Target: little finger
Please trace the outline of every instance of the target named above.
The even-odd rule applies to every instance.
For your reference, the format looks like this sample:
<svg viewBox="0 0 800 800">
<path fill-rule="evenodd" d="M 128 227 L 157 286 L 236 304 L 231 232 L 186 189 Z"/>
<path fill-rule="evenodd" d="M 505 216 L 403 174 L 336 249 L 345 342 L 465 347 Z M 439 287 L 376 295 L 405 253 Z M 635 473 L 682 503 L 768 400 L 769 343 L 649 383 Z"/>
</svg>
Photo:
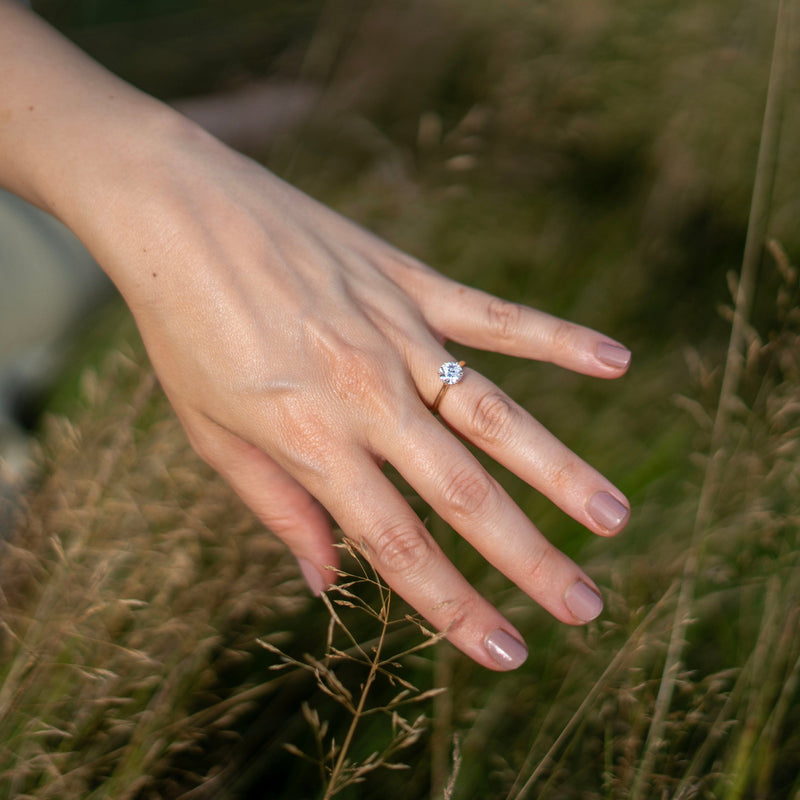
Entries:
<svg viewBox="0 0 800 800">
<path fill-rule="evenodd" d="M 203 458 L 223 477 L 261 522 L 286 544 L 297 560 L 302 574 L 312 594 L 318 596 L 334 582 L 339 561 L 329 518 L 317 501 L 277 463 L 257 447 L 212 422 L 207 422 L 213 429 L 213 437 L 206 437 L 204 445 L 199 449 Z"/>
<path fill-rule="evenodd" d="M 630 364 L 631 352 L 620 343 L 592 329 L 560 319 L 544 312 L 513 302 L 504 300 L 436 275 L 437 288 L 426 296 L 431 299 L 425 302 L 425 315 L 433 329 L 448 339 L 475 348 L 552 363 L 583 374 L 604 378 L 615 378 L 625 374 Z"/>
</svg>

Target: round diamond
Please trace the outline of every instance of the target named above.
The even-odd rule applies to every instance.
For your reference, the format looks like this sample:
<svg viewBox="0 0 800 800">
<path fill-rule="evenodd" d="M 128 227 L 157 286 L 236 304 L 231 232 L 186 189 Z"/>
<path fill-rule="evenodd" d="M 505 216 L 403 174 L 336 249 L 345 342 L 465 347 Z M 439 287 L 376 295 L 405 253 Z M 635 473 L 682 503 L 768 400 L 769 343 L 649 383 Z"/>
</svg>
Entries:
<svg viewBox="0 0 800 800">
<path fill-rule="evenodd" d="M 439 377 L 442 382 L 449 385 L 453 385 L 461 381 L 463 377 L 463 369 L 461 364 L 457 362 L 445 362 L 439 369 Z"/>
</svg>

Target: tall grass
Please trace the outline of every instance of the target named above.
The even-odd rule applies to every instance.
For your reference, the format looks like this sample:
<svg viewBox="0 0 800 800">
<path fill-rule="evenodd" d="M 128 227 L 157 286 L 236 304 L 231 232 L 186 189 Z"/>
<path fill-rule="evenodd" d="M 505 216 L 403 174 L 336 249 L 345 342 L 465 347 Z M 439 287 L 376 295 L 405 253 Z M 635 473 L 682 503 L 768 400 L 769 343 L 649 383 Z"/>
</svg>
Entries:
<svg viewBox="0 0 800 800">
<path fill-rule="evenodd" d="M 169 775 L 196 746 L 222 735 L 256 697 L 272 690 L 269 683 L 254 687 L 219 682 L 243 659 L 256 636 L 304 603 L 297 575 L 276 543 L 237 509 L 236 500 L 191 455 L 139 353 L 114 353 L 105 364 L 102 379 L 89 372 L 84 377 L 85 410 L 68 419 L 50 420 L 44 440 L 39 485 L 24 504 L 15 536 L 3 546 L 0 647 L 0 797 L 146 797 L 156 776 L 166 788 L 175 780 Z"/>
<path fill-rule="evenodd" d="M 311 673 L 320 691 L 334 700 L 350 718 L 341 742 L 337 743 L 327 721 L 321 721 L 319 713 L 304 703 L 303 714 L 313 733 L 315 754 L 311 755 L 290 744 L 285 745 L 289 752 L 319 766 L 324 800 L 334 797 L 349 786 L 362 783 L 369 774 L 378 769 L 408 769 L 408 765 L 394 760 L 395 754 L 415 744 L 425 730 L 425 718 L 422 714 L 411 720 L 405 718 L 410 706 L 419 704 L 446 691 L 442 688 L 422 692 L 401 674 L 403 663 L 411 656 L 435 644 L 444 637 L 427 629 L 423 623 L 408 616 L 392 617 L 392 594 L 365 560 L 364 556 L 353 543 L 345 540 L 344 547 L 355 563 L 357 574 L 340 571 L 339 582 L 323 599 L 330 617 L 324 656 L 321 660 L 306 654 L 301 662 L 267 641 L 258 640 L 264 648 L 280 657 L 282 663 L 272 669 L 293 668 Z M 360 725 L 368 715 L 380 713 L 390 720 L 391 733 L 387 741 L 361 761 L 354 761 L 351 748 Z M 359 640 L 341 613 L 345 609 L 356 611 L 376 623 L 378 630 L 373 641 Z M 421 642 L 387 653 L 392 638 L 392 628 L 415 624 L 422 634 Z M 378 679 L 384 681 L 394 690 L 392 698 L 385 704 L 369 704 L 370 694 Z M 336 667 L 341 664 L 359 665 L 365 672 L 353 680 L 354 689 L 350 689 L 338 675 Z M 377 596 L 372 604 L 363 595 L 374 587 Z M 344 650 L 333 642 L 336 632 L 344 638 Z"/>
<path fill-rule="evenodd" d="M 785 98 L 784 86 L 788 63 L 790 15 L 782 1 L 776 19 L 776 33 L 752 200 L 742 268 L 735 296 L 731 334 L 711 435 L 709 459 L 700 492 L 694 526 L 687 556 L 663 675 L 656 701 L 656 706 L 641 762 L 631 793 L 632 800 L 638 800 L 646 794 L 657 752 L 663 739 L 667 719 L 681 666 L 687 625 L 690 621 L 694 589 L 698 570 L 702 567 L 703 540 L 708 530 L 713 512 L 711 499 L 717 490 L 718 474 L 724 455 L 723 444 L 731 407 L 735 403 L 743 369 L 743 354 L 761 254 L 764 248 L 774 179 L 783 103 Z"/>
</svg>

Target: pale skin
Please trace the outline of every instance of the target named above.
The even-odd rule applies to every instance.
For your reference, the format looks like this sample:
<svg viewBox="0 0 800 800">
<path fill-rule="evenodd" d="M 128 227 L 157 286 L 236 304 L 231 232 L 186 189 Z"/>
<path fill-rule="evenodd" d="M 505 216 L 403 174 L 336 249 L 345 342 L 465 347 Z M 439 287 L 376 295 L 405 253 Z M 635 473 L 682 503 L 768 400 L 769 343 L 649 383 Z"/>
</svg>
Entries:
<svg viewBox="0 0 800 800">
<path fill-rule="evenodd" d="M 628 369 L 630 352 L 608 336 L 453 282 L 294 189 L 161 104 L 108 73 L 23 7 L 0 0 L 0 184 L 61 219 L 86 245 L 117 286 L 132 311 L 161 384 L 199 455 L 216 469 L 260 519 L 289 546 L 314 594 L 334 583 L 338 557 L 332 523 L 363 548 L 384 579 L 457 647 L 488 669 L 505 670 L 517 667 L 526 655 L 522 634 L 462 576 L 380 468 L 389 461 L 429 505 L 492 564 L 559 620 L 576 625 L 597 617 L 603 606 L 593 580 L 546 539 L 460 441 L 462 436 L 526 481 L 596 535 L 616 535 L 629 519 L 625 496 L 487 379 L 466 367 L 464 380 L 446 392 L 437 417 L 429 410 L 439 390 L 438 366 L 453 359 L 446 342 L 547 362 L 597 378 L 618 378 Z"/>
</svg>

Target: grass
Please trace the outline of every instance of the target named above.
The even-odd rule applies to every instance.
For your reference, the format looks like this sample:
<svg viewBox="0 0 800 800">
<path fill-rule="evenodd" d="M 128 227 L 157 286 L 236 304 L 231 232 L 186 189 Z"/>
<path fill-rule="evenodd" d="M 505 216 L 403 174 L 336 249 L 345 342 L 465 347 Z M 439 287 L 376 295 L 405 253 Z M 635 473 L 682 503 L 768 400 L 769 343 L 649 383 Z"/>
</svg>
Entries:
<svg viewBox="0 0 800 800">
<path fill-rule="evenodd" d="M 777 5 L 674 2 L 625 7 L 604 2 L 442 3 L 351 3 L 333 29 L 317 5 L 287 12 L 277 29 L 287 32 L 257 64 L 242 56 L 241 69 L 324 78 L 337 112 L 323 110 L 304 132 L 257 153 L 273 169 L 456 278 L 606 330 L 634 347 L 634 370 L 619 386 L 602 385 L 541 365 L 470 352 L 469 360 L 629 493 L 635 509 L 630 528 L 615 541 L 593 540 L 519 481 L 489 465 L 549 537 L 581 562 L 605 591 L 607 612 L 584 630 L 560 627 L 485 564 L 416 498 L 410 500 L 460 567 L 526 634 L 532 656 L 515 675 L 488 675 L 421 628 L 351 548 L 342 590 L 329 595 L 327 612 L 307 599 L 295 567 L 220 481 L 195 459 L 152 379 L 132 326 L 112 312 L 113 347 L 64 383 L 59 409 L 42 429 L 38 478 L 2 563 L 0 699 L 0 797 L 424 798 L 793 798 L 800 796 L 800 586 L 797 493 L 800 488 L 800 306 L 796 128 L 796 71 L 788 67 L 781 140 L 767 146 L 775 161 L 768 216 L 749 210 L 760 136 Z M 88 41 L 102 21 L 109 51 L 124 53 L 125 15 L 85 4 L 77 27 Z M 752 313 L 737 295 L 748 221 L 767 222 L 747 251 L 760 270 L 752 286 Z M 738 332 L 727 363 L 740 365 L 735 382 L 723 377 L 730 326 L 735 318 Z M 796 4 L 786 3 L 781 31 L 797 34 Z M 206 66 L 196 71 L 197 88 L 209 88 Z M 181 60 L 182 85 L 189 85 L 192 68 Z M 299 57 L 315 36 L 314 59 Z M 238 64 L 234 36 L 225 57 Z M 796 45 L 783 57 L 795 65 Z"/>
<path fill-rule="evenodd" d="M 116 353 L 100 381 L 88 375 L 85 390 L 99 416 L 76 427 L 65 420 L 51 422 L 46 438 L 50 466 L 27 505 L 15 539 L 5 547 L 3 566 L 3 665 L 0 674 L 0 786 L 5 797 L 134 797 L 143 784 L 143 776 L 212 736 L 220 720 L 224 729 L 248 701 L 216 684 L 221 674 L 245 657 L 243 649 L 273 617 L 304 604 L 297 577 L 275 542 L 254 528 L 244 515 L 231 524 L 230 515 L 236 504 L 229 492 L 189 459 L 151 375 L 129 357 Z M 256 559 L 271 562 L 269 576 L 246 566 Z M 129 483 L 119 479 L 140 469 L 140 479 Z M 173 491 L 180 484 L 181 504 L 174 503 Z M 120 391 L 127 393 L 123 408 L 118 405 Z"/>
<path fill-rule="evenodd" d="M 405 719 L 408 705 L 421 703 L 444 692 L 443 688 L 422 692 L 400 674 L 403 661 L 442 640 L 443 636 L 427 629 L 424 623 L 408 615 L 392 618 L 393 596 L 353 543 L 345 540 L 343 546 L 356 564 L 357 575 L 339 571 L 340 583 L 322 598 L 330 616 L 324 659 L 320 660 L 307 655 L 300 662 L 267 641 L 259 640 L 261 646 L 280 657 L 282 663 L 272 669 L 290 667 L 311 672 L 320 691 L 334 700 L 351 717 L 340 745 L 331 735 L 328 722 L 322 722 L 317 711 L 304 704 L 303 715 L 313 732 L 315 753 L 310 755 L 291 744 L 284 745 L 290 753 L 318 766 L 324 790 L 323 800 L 336 796 L 349 786 L 361 783 L 376 769 L 407 769 L 408 765 L 393 760 L 394 754 L 415 744 L 425 730 L 425 716 L 421 715 L 412 720 Z M 360 725 L 367 716 L 376 712 L 390 718 L 392 734 L 388 742 L 359 762 L 353 763 L 351 748 Z M 356 637 L 339 612 L 343 609 L 356 610 L 378 625 L 377 636 L 371 641 L 363 641 Z M 392 638 L 392 629 L 409 623 L 416 625 L 423 635 L 421 642 L 390 654 L 386 652 Z M 365 669 L 365 675 L 357 681 L 355 691 L 351 691 L 340 678 L 335 667 L 340 664 L 357 665 Z M 370 692 L 379 679 L 387 682 L 395 695 L 384 705 L 368 706 Z M 377 602 L 371 603 L 364 599 L 365 590 L 374 589 L 377 593 Z M 344 650 L 334 644 L 334 636 L 337 632 L 344 636 Z"/>
</svg>

